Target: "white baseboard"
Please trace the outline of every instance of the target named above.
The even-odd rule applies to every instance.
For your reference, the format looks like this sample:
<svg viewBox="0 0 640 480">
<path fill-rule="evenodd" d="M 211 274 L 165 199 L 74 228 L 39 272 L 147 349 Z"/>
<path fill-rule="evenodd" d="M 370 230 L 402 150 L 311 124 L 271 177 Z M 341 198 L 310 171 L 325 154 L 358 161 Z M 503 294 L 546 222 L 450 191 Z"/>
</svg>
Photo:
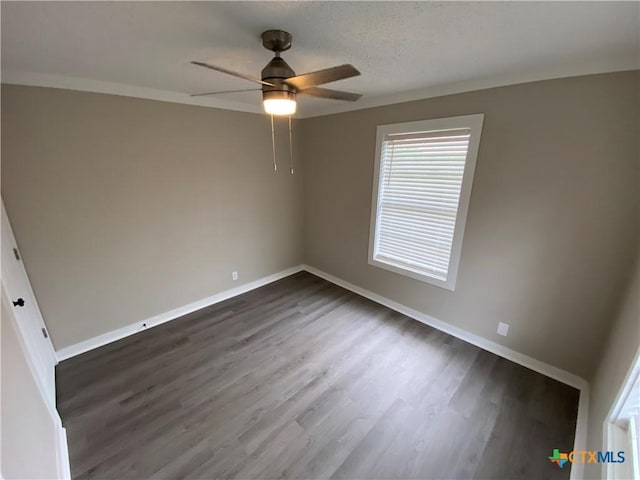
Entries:
<svg viewBox="0 0 640 480">
<path fill-rule="evenodd" d="M 580 389 L 580 394 L 578 408 L 576 428 L 574 439 L 573 451 L 581 451 L 588 450 L 587 446 L 588 424 L 589 402 L 589 387 L 587 383 L 583 388 Z M 571 465 L 571 469 L 570 480 L 576 480 L 583 479 L 585 467 L 583 463 L 575 463 Z M 592 445 L 590 449 L 594 449 Z"/>
<path fill-rule="evenodd" d="M 540 373 L 544 375 L 581 390 L 588 385 L 587 381 L 576 375 L 513 350 L 445 322 L 436 319 L 424 313 L 411 308 L 353 284 L 308 265 L 304 265 L 303 269 L 334 284 L 338 285 L 373 301 L 453 336 Z"/>
<path fill-rule="evenodd" d="M 59 362 L 121 339 L 144 330 L 142 325 L 146 323 L 146 329 L 168 322 L 198 310 L 250 291 L 303 270 L 303 266 L 299 265 L 213 295 L 147 319 L 141 320 L 123 327 L 55 351 Z"/>
<path fill-rule="evenodd" d="M 57 453 L 58 478 L 62 480 L 71 480 L 70 463 L 68 451 L 68 446 L 66 429 L 60 425 L 58 430 Z"/>
<path fill-rule="evenodd" d="M 499 356 L 580 390 L 576 429 L 574 443 L 574 450 L 585 450 L 587 441 L 588 410 L 589 396 L 588 381 L 576 375 L 513 350 L 509 348 L 434 318 L 426 314 L 389 299 L 308 265 L 303 265 L 303 269 L 315 275 L 407 316 Z M 584 465 L 577 463 L 572 465 L 570 479 L 579 479 L 583 477 Z"/>
<path fill-rule="evenodd" d="M 588 411 L 588 382 L 576 375 L 459 328 L 358 286 L 308 265 L 299 265 L 288 269 L 175 309 L 153 317 L 104 334 L 56 351 L 59 361 L 64 360 L 139 332 L 142 324 L 146 323 L 148 328 L 162 324 L 211 305 L 244 293 L 303 270 L 308 272 L 407 316 L 499 356 L 580 390 L 577 424 L 574 445 L 574 450 L 586 450 Z M 583 464 L 572 464 L 571 479 L 578 479 L 583 477 Z"/>
</svg>

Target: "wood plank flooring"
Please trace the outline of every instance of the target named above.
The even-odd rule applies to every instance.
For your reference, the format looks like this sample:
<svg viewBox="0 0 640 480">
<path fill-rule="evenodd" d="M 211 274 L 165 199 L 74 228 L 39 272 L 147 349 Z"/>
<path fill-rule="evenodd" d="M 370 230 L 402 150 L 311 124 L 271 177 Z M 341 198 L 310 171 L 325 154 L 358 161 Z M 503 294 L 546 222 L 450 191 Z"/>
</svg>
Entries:
<svg viewBox="0 0 640 480">
<path fill-rule="evenodd" d="M 548 461 L 554 447 L 566 452 L 572 451 L 578 403 L 578 391 L 406 317 L 303 271 L 248 293 L 61 363 L 57 368 L 58 406 L 68 434 L 72 474 L 75 479 L 173 479 L 256 478 L 425 479 L 569 479 L 570 465 L 561 469 Z"/>
</svg>

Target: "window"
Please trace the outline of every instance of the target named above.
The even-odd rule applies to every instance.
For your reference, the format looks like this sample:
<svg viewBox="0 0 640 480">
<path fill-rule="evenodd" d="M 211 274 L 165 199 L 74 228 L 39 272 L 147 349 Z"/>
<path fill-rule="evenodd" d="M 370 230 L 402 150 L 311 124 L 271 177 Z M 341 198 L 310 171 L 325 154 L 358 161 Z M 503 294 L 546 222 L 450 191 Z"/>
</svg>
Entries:
<svg viewBox="0 0 640 480">
<path fill-rule="evenodd" d="M 373 265 L 454 291 L 464 229 L 483 120 L 483 114 L 378 126 L 376 144 L 376 161 L 374 179 L 369 249 L 369 263 Z"/>
</svg>

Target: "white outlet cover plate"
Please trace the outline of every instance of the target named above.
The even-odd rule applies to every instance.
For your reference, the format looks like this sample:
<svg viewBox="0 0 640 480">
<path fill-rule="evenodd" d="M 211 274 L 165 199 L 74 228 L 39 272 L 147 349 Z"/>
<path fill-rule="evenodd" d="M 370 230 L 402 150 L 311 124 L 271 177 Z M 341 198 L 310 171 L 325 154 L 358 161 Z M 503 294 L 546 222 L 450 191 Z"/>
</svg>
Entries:
<svg viewBox="0 0 640 480">
<path fill-rule="evenodd" d="M 509 325 L 505 323 L 501 322 L 499 322 L 498 326 L 497 333 L 504 336 L 507 336 L 509 328 Z"/>
</svg>

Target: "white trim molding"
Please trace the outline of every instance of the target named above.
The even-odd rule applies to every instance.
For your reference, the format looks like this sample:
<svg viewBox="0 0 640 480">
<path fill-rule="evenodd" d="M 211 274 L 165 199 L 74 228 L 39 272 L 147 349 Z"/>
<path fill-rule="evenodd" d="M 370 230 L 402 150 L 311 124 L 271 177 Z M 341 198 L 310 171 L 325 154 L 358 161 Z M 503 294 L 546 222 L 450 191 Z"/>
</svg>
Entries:
<svg viewBox="0 0 640 480">
<path fill-rule="evenodd" d="M 508 348 L 445 322 L 436 319 L 428 315 L 348 282 L 309 265 L 304 265 L 303 269 L 334 284 L 338 285 L 373 301 L 453 336 L 507 359 L 580 390 L 588 386 L 587 381 L 576 375 Z"/>
<path fill-rule="evenodd" d="M 193 97 L 186 93 L 151 88 L 113 82 L 69 76 L 28 72 L 2 70 L 2 84 L 42 87 L 106 94 L 183 104 L 260 114 L 264 114 L 261 108 L 262 103 L 260 97 L 256 97 L 256 102 L 251 104 L 232 101 L 226 99 L 200 96 Z"/>
<path fill-rule="evenodd" d="M 59 426 L 58 430 L 57 447 L 57 461 L 58 477 L 63 480 L 71 480 L 70 459 L 69 459 L 67 435 L 65 427 Z"/>
<path fill-rule="evenodd" d="M 301 264 L 276 273 L 218 293 L 205 298 L 174 309 L 111 331 L 61 349 L 56 351 L 58 361 L 62 361 L 108 344 L 155 326 L 171 321 L 193 312 L 220 302 L 255 289 L 301 271 L 305 268 Z"/>
<path fill-rule="evenodd" d="M 604 450 L 610 451 L 627 450 L 631 443 L 627 429 L 632 426 L 623 428 L 622 424 L 629 420 L 629 413 L 628 408 L 633 404 L 637 408 L 638 397 L 637 393 L 640 383 L 640 349 L 638 349 L 631 365 L 608 413 L 603 423 L 603 440 Z M 613 480 L 625 478 L 634 475 L 633 469 L 638 469 L 638 458 L 632 458 L 633 452 L 627 452 L 627 465 L 622 473 L 619 469 L 614 468 L 615 464 L 607 463 L 602 464 L 602 477 Z M 634 479 L 639 477 L 633 476 Z"/>
<path fill-rule="evenodd" d="M 483 123 L 484 113 L 391 124 L 377 126 L 368 252 L 368 264 L 453 291 L 455 287 L 461 254 L 465 227 Z M 405 175 L 408 158 L 413 158 L 414 152 L 408 155 L 402 153 L 402 146 L 387 148 L 387 144 L 395 145 L 394 141 L 419 140 L 423 148 L 432 136 L 461 135 L 460 131 L 469 135 L 467 146 L 463 161 L 449 159 L 449 167 L 455 169 L 462 162 L 462 172 L 460 188 L 456 201 L 446 199 L 454 194 L 454 188 L 449 189 L 439 202 L 443 204 L 439 213 L 446 215 L 457 206 L 453 220 L 453 232 L 448 254 L 434 254 L 435 259 L 423 264 L 415 261 L 412 257 L 420 254 L 420 241 L 414 236 L 411 248 L 419 249 L 406 254 L 397 252 L 393 247 L 408 248 L 406 242 L 395 243 L 395 228 L 391 227 L 394 233 L 389 236 L 387 228 L 401 221 L 408 230 L 427 228 L 427 233 L 440 229 L 444 225 L 438 221 L 428 219 L 431 224 L 426 227 L 422 226 L 426 219 L 423 212 L 411 220 L 382 212 L 390 188 L 392 192 L 391 204 L 407 201 L 396 197 L 409 191 L 414 193 L 433 188 L 433 178 L 427 179 L 419 174 L 411 183 L 404 177 L 404 184 L 396 185 L 392 178 L 396 169 L 400 169 L 398 175 Z M 381 237 L 392 243 L 391 253 L 385 253 L 379 243 Z M 410 169 L 414 171 L 430 163 L 412 161 Z M 441 262 L 447 262 L 446 271 L 442 277 L 436 267 Z M 425 242 L 422 246 L 428 248 L 434 247 L 432 242 Z M 421 173 L 430 176 L 431 166 Z M 398 160 L 406 167 L 393 167 Z M 398 194 L 399 185 L 403 185 L 404 190 Z M 447 216 L 446 229 L 452 219 Z M 446 236 L 441 238 L 437 243 L 446 241 Z"/>
<path fill-rule="evenodd" d="M 557 66 L 544 70 L 538 69 L 534 72 L 522 72 L 506 75 L 499 75 L 434 85 L 409 91 L 378 95 L 365 95 L 359 102 L 328 102 L 324 105 L 309 108 L 302 104 L 295 118 L 301 119 L 317 117 L 438 97 L 455 94 L 534 82 L 573 77 L 636 70 L 626 63 L 611 59 L 602 62 L 593 68 L 579 71 L 570 69 L 558 70 Z M 209 97 L 195 97 L 179 92 L 80 77 L 3 69 L 1 82 L 5 84 L 46 87 L 107 94 L 117 95 L 217 108 L 263 114 L 261 107 L 262 103 L 259 99 L 253 104 Z"/>
<path fill-rule="evenodd" d="M 150 318 L 81 342 L 57 351 L 58 358 L 61 361 L 126 337 L 141 331 L 142 324 L 146 324 L 148 328 L 162 324 L 211 305 L 255 289 L 303 270 L 344 288 L 384 306 L 499 356 L 580 390 L 580 395 L 574 444 L 574 450 L 586 450 L 589 394 L 588 382 L 581 377 L 521 353 L 459 328 L 346 281 L 309 265 L 303 264 L 279 272 L 232 289 L 227 290 L 203 299 Z M 577 463 L 572 466 L 570 478 L 574 480 L 583 477 L 583 465 Z"/>
<path fill-rule="evenodd" d="M 577 387 L 580 391 L 575 434 L 573 451 L 582 451 L 587 450 L 588 426 L 589 400 L 589 386 L 585 380 L 583 388 Z M 574 463 L 571 466 L 570 480 L 575 480 L 584 479 L 584 463 Z"/>
<path fill-rule="evenodd" d="M 11 326 L 14 330 L 26 362 L 42 400 L 54 426 L 58 433 L 55 439 L 55 448 L 57 477 L 62 480 L 70 480 L 71 478 L 66 431 L 62 424 L 61 418 L 59 414 L 39 376 L 35 361 L 26 345 L 18 327 L 16 318 L 11 310 L 9 310 L 8 318 L 2 320 L 11 322 Z M 0 288 L 2 297 L 4 302 L 9 306 L 9 299 L 3 283 Z M 0 471 L 0 480 L 4 479 Z"/>
<path fill-rule="evenodd" d="M 147 329 L 165 323 L 201 309 L 255 289 L 304 270 L 310 273 L 405 315 L 504 358 L 580 390 L 588 390 L 588 382 L 576 375 L 459 328 L 346 281 L 309 265 L 301 264 L 273 274 L 174 309 L 169 311 L 106 333 L 56 351 L 59 361 L 64 360 L 142 331 L 141 327 L 145 324 Z"/>
<path fill-rule="evenodd" d="M 27 364 L 32 375 L 36 386 L 41 396 L 42 400 L 54 423 L 58 426 L 62 425 L 61 420 L 56 408 L 55 401 L 55 396 L 52 397 L 50 390 L 45 384 L 39 374 L 39 368 L 36 360 L 33 356 L 24 337 L 21 332 L 18 322 L 12 310 L 8 309 L 8 318 L 2 320 L 10 322 L 18 340 L 19 346 L 23 353 Z M 7 306 L 11 305 L 5 284 L 2 281 L 0 288 L 3 301 Z M 55 393 L 55 376 L 54 367 L 52 367 L 51 375 L 53 379 L 53 393 Z"/>
<path fill-rule="evenodd" d="M 491 341 L 442 321 L 436 319 L 424 313 L 411 308 L 353 284 L 309 265 L 304 265 L 303 269 L 308 272 L 416 320 L 506 359 L 580 390 L 576 430 L 574 440 L 574 450 L 586 450 L 589 400 L 589 386 L 586 380 L 576 375 Z M 575 480 L 583 478 L 584 466 L 577 463 L 572 465 L 570 479 Z"/>
</svg>

